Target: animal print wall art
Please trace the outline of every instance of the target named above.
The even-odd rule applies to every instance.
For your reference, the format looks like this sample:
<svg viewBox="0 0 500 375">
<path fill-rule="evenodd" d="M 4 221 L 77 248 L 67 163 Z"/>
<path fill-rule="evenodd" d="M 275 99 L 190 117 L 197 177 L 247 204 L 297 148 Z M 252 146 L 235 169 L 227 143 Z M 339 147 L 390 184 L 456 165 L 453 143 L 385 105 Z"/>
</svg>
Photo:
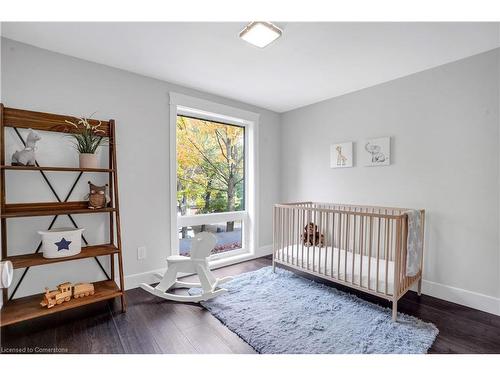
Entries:
<svg viewBox="0 0 500 375">
<path fill-rule="evenodd" d="M 330 146 L 330 168 L 340 168 L 353 167 L 353 142 L 346 142 L 344 143 L 340 143 L 334 144 Z"/>
<path fill-rule="evenodd" d="M 362 145 L 363 145 L 361 152 L 362 152 L 365 167 L 366 166 L 385 166 L 390 165 L 390 153 L 391 155 L 390 144 L 391 142 L 390 137 L 384 137 L 380 138 L 377 138 L 365 140 Z"/>
</svg>

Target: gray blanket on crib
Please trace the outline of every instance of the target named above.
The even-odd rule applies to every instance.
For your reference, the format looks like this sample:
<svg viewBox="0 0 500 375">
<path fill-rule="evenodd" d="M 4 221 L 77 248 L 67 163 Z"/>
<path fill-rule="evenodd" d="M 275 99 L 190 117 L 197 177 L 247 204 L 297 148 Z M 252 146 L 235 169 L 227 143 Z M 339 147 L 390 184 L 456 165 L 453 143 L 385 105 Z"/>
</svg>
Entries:
<svg viewBox="0 0 500 375">
<path fill-rule="evenodd" d="M 422 256 L 422 248 L 423 250 L 422 241 L 423 241 L 422 234 L 422 220 L 420 212 L 417 210 L 411 210 L 406 212 L 408 216 L 408 227 L 407 250 L 406 275 L 409 276 L 415 276 L 419 272 Z"/>
</svg>

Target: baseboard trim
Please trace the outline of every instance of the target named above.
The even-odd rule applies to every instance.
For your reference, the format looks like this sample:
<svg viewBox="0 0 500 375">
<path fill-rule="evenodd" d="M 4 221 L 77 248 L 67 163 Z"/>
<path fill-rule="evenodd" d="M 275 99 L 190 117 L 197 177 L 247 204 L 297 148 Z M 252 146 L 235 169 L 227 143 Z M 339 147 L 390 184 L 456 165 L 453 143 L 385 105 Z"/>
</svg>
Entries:
<svg viewBox="0 0 500 375">
<path fill-rule="evenodd" d="M 236 256 L 230 259 L 218 259 L 211 263 L 211 268 L 215 269 L 249 260 L 273 254 L 272 253 L 272 245 L 267 245 L 259 248 L 253 254 L 249 253 Z M 126 275 L 124 279 L 125 283 L 125 290 L 136 288 L 142 283 L 152 284 L 153 283 L 158 282 L 158 280 L 154 275 L 157 273 L 163 273 L 166 271 L 166 267 L 129 275 Z"/>
<path fill-rule="evenodd" d="M 434 297 L 469 307 L 500 316 L 500 298 L 498 298 L 475 292 L 430 281 L 424 279 L 422 283 L 422 293 Z"/>
</svg>

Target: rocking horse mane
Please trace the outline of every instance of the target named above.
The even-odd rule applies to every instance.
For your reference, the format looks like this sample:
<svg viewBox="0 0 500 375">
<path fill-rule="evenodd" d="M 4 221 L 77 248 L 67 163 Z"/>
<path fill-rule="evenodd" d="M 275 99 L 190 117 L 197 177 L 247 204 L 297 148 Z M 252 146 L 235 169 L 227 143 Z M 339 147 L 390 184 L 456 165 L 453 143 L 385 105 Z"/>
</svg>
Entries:
<svg viewBox="0 0 500 375">
<path fill-rule="evenodd" d="M 206 232 L 201 232 L 196 235 L 192 240 L 191 247 L 191 257 L 195 259 L 203 259 L 209 256 L 211 251 L 212 251 L 216 244 L 216 238 L 213 234 Z"/>
</svg>

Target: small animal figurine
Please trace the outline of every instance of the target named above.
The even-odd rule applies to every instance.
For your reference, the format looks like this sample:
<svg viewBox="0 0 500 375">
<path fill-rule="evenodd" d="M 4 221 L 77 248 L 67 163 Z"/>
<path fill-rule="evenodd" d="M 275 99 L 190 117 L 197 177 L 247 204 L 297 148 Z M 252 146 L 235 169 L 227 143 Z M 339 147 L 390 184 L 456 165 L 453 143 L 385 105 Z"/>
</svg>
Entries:
<svg viewBox="0 0 500 375">
<path fill-rule="evenodd" d="M 12 166 L 35 166 L 35 148 L 36 142 L 40 140 L 41 138 L 39 134 L 31 129 L 29 129 L 29 133 L 27 139 L 25 148 L 22 150 L 14 152 L 12 156 Z"/>
<path fill-rule="evenodd" d="M 304 231 L 302 237 L 303 244 L 306 246 L 317 246 L 321 247 L 325 246 L 325 242 L 324 235 L 319 232 L 318 227 L 318 226 L 311 222 L 304 227 Z"/>
<path fill-rule="evenodd" d="M 91 209 L 100 209 L 106 207 L 110 200 L 110 199 L 107 193 L 107 189 L 108 185 L 100 186 L 95 185 L 88 181 L 90 191 L 89 192 L 88 199 L 89 205 L 87 206 Z"/>
</svg>

